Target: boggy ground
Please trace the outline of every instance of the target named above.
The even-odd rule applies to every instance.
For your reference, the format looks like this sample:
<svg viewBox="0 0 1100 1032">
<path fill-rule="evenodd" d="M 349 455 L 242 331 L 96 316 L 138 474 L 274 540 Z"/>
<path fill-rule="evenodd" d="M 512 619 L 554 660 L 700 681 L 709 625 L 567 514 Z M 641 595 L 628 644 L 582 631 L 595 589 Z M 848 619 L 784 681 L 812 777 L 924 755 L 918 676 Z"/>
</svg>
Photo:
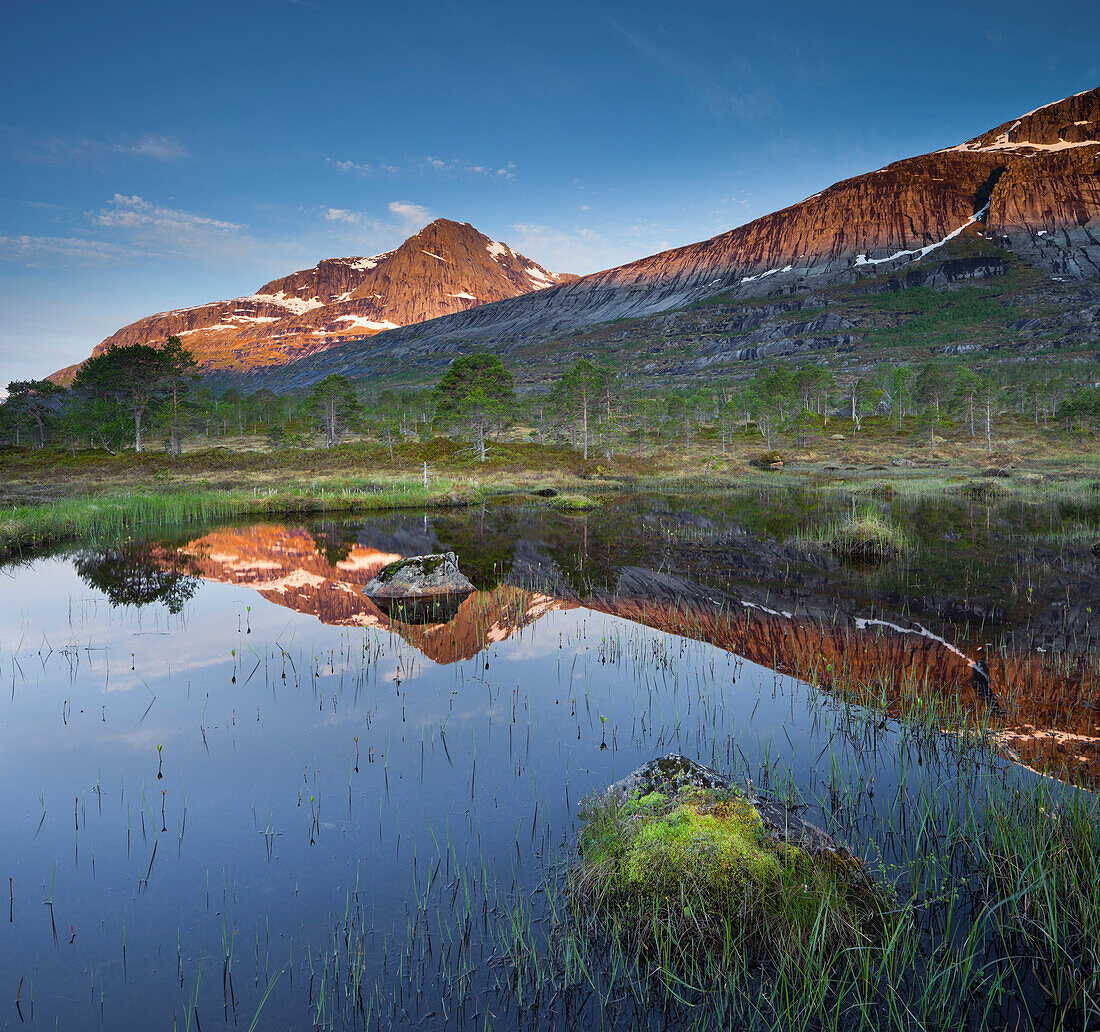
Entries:
<svg viewBox="0 0 1100 1032">
<path fill-rule="evenodd" d="M 142 454 L 15 449 L 0 452 L 0 557 L 141 522 L 164 526 L 181 525 L 202 517 L 375 511 L 382 508 L 462 505 L 493 494 L 547 488 L 556 491 L 594 493 L 657 488 L 719 491 L 758 484 L 823 486 L 857 496 L 871 485 L 912 494 L 996 472 L 1002 476 L 988 490 L 1040 495 L 1063 486 L 1083 491 L 1100 485 L 1100 454 L 1093 441 L 1039 430 L 1024 420 L 999 429 L 994 453 L 965 429 L 937 438 L 934 459 L 922 434 L 894 429 L 887 421 L 869 417 L 855 433 L 849 419 L 831 419 L 826 434 L 811 436 L 805 447 L 779 446 L 785 465 L 779 470 L 758 470 L 750 463 L 765 450 L 759 434 L 747 431 L 721 443 L 706 432 L 689 445 L 649 438 L 624 453 L 602 454 L 593 449 L 587 461 L 573 447 L 533 444 L 524 428 L 491 446 L 485 464 L 466 445 L 441 438 L 389 447 L 361 439 L 330 449 L 269 449 L 260 438 L 243 436 L 213 448 L 208 441 L 192 442 L 180 458 L 153 451 Z"/>
</svg>

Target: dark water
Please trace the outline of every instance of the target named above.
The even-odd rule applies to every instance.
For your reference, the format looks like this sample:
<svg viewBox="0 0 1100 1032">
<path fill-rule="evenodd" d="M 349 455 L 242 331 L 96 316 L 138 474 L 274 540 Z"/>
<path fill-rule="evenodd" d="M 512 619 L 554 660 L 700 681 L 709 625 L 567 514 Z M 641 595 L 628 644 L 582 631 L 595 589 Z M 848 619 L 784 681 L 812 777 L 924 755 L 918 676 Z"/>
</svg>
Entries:
<svg viewBox="0 0 1100 1032">
<path fill-rule="evenodd" d="M 728 503 L 633 498 L 594 516 L 566 518 L 523 502 L 445 516 L 400 515 L 350 523 L 219 528 L 159 543 L 129 544 L 36 560 L 0 570 L 3 693 L 0 697 L 0 876 L 10 879 L 10 919 L 0 923 L 0 1025 L 48 1029 L 443 1027 L 516 1027 L 522 1015 L 504 1007 L 456 1014 L 448 999 L 456 992 L 437 956 L 410 977 L 410 927 L 441 928 L 461 912 L 471 881 L 513 900 L 536 899 L 548 865 L 568 852 L 578 800 L 659 753 L 681 752 L 807 801 L 809 818 L 841 833 L 878 871 L 908 860 L 898 817 L 919 794 L 947 802 L 964 782 L 1038 777 L 999 753 L 959 756 L 961 747 L 902 733 L 892 720 L 852 710 L 787 673 L 761 637 L 723 638 L 683 615 L 711 604 L 764 620 L 820 628 L 800 648 L 823 642 L 822 620 L 888 619 L 907 631 L 918 625 L 957 644 L 955 653 L 930 636 L 909 636 L 947 676 L 969 676 L 974 643 L 996 637 L 1016 663 L 1073 635 L 1086 659 L 1093 639 L 1050 607 L 1089 576 L 1086 556 L 1025 535 L 997 537 L 1013 514 L 957 513 L 953 541 L 904 566 L 875 571 L 845 568 L 790 542 L 789 524 L 812 519 L 775 505 L 740 511 Z M 360 586 L 392 557 L 453 547 L 479 589 L 446 626 L 392 623 L 363 598 Z M 1027 602 L 1000 580 L 1020 550 L 1052 555 Z M 472 936 L 488 939 L 488 904 Z"/>
</svg>

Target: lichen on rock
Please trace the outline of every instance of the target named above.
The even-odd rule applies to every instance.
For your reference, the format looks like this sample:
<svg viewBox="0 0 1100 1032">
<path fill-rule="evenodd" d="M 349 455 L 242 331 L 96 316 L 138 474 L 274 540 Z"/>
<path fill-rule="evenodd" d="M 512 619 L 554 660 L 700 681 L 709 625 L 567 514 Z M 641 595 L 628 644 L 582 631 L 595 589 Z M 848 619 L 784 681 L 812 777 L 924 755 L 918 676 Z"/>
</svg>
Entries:
<svg viewBox="0 0 1100 1032">
<path fill-rule="evenodd" d="M 468 595 L 475 587 L 459 570 L 456 555 L 452 552 L 405 557 L 384 567 L 362 590 L 371 599 L 418 598 L 441 596 Z"/>
</svg>

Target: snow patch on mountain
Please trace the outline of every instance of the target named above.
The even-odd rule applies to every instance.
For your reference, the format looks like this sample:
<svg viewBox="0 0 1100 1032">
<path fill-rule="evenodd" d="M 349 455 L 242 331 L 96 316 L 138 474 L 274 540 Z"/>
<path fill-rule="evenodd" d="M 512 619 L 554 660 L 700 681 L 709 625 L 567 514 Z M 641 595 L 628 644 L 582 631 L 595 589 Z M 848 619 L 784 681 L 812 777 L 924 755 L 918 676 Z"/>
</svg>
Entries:
<svg viewBox="0 0 1100 1032">
<path fill-rule="evenodd" d="M 962 233 L 966 228 L 983 219 L 989 211 L 990 205 L 988 202 L 981 210 L 973 215 L 961 226 L 951 232 L 941 240 L 919 249 L 897 251 L 888 257 L 875 259 L 869 258 L 864 254 L 857 255 L 854 261 L 855 266 L 875 265 L 888 263 L 907 256 L 916 256 L 914 260 L 920 260 L 949 241 Z"/>
<path fill-rule="evenodd" d="M 299 315 L 316 308 L 323 306 L 324 302 L 317 299 L 304 299 L 291 296 L 281 291 L 275 294 L 257 294 L 236 299 L 237 302 L 248 301 L 275 304 L 285 308 L 294 314 Z"/>
<path fill-rule="evenodd" d="M 532 265 L 525 268 L 525 273 L 532 282 L 543 287 L 554 285 L 555 280 L 540 269 Z"/>
</svg>

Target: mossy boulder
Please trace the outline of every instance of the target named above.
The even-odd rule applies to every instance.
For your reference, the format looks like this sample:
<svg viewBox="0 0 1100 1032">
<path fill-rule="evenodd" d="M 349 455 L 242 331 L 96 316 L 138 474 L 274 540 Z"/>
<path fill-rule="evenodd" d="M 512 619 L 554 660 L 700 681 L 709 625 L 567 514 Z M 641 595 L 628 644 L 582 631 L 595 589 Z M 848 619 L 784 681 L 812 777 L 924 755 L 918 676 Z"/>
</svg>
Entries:
<svg viewBox="0 0 1100 1032">
<path fill-rule="evenodd" d="M 783 804 L 758 797 L 724 776 L 685 757 L 671 756 L 652 761 L 582 805 L 577 890 L 585 908 L 596 915 L 606 931 L 625 939 L 642 954 L 652 953 L 659 964 L 694 968 L 701 959 L 737 950 L 780 962 L 789 949 L 822 935 L 838 948 L 879 938 L 887 926 L 888 898 L 859 859 Z"/>
<path fill-rule="evenodd" d="M 761 470 L 770 470 L 777 471 L 782 469 L 784 465 L 784 458 L 782 454 L 775 450 L 769 450 L 757 456 L 750 460 L 750 465 Z"/>
<path fill-rule="evenodd" d="M 576 494 L 560 494 L 549 499 L 549 504 L 557 510 L 565 512 L 584 512 L 599 508 L 601 504 L 598 500 L 586 495 Z"/>
</svg>

